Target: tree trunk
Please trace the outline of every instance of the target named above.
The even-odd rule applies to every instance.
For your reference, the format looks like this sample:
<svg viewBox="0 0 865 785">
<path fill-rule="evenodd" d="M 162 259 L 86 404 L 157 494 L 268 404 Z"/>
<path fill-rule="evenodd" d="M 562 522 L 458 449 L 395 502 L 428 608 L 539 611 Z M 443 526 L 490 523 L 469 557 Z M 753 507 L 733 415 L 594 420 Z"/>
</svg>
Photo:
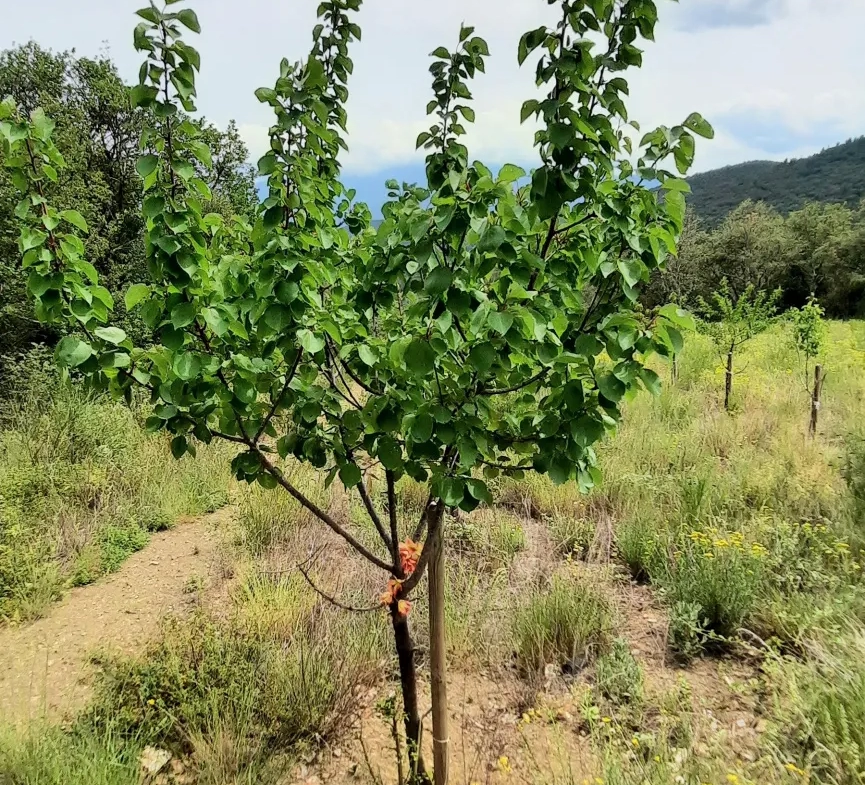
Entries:
<svg viewBox="0 0 865 785">
<path fill-rule="evenodd" d="M 809 436 L 813 439 L 816 434 L 819 409 L 822 390 L 823 380 L 822 366 L 819 364 L 815 364 L 814 383 L 811 398 L 811 406 L 809 428 Z"/>
<path fill-rule="evenodd" d="M 443 525 L 443 505 L 439 504 L 433 514 L 435 529 L 430 525 L 430 536 L 435 536 L 435 546 L 428 570 L 431 684 L 433 734 L 433 777 L 435 785 L 446 785 L 448 778 L 448 750 L 449 746 L 447 694 L 446 689 L 445 585 L 444 564 L 444 538 L 441 529 Z"/>
<path fill-rule="evenodd" d="M 414 642 L 411 637 L 407 617 L 399 613 L 395 603 L 391 608 L 391 617 L 399 665 L 401 688 L 403 699 L 405 729 L 409 759 L 409 783 L 428 783 L 429 781 L 420 747 L 421 737 L 421 720 L 418 706 L 417 687 L 417 677 Z"/>
<path fill-rule="evenodd" d="M 677 384 L 678 378 L 678 358 L 677 354 L 673 354 L 672 358 L 671 371 L 671 382 L 673 385 Z"/>
<path fill-rule="evenodd" d="M 729 411 L 732 387 L 733 373 L 733 348 L 732 345 L 729 351 L 728 350 L 725 379 L 725 390 L 724 407 L 726 411 Z"/>
</svg>

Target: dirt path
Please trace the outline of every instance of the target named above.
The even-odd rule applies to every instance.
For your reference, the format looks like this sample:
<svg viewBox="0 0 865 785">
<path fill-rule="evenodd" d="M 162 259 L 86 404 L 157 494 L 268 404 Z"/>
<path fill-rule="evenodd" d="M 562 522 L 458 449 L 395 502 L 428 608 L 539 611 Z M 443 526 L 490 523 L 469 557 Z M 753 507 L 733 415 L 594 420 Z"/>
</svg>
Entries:
<svg viewBox="0 0 865 785">
<path fill-rule="evenodd" d="M 90 585 L 73 589 L 42 619 L 20 627 L 0 629 L 0 719 L 17 725 L 39 717 L 54 720 L 70 716 L 85 704 L 91 689 L 91 655 L 97 651 L 134 653 L 157 632 L 161 618 L 168 612 L 184 610 L 194 600 L 194 592 L 189 592 L 200 580 L 207 584 L 216 580 L 217 542 L 213 529 L 229 519 L 230 507 L 205 517 L 179 524 L 175 528 L 154 535 L 146 548 L 131 556 L 117 572 Z"/>
</svg>

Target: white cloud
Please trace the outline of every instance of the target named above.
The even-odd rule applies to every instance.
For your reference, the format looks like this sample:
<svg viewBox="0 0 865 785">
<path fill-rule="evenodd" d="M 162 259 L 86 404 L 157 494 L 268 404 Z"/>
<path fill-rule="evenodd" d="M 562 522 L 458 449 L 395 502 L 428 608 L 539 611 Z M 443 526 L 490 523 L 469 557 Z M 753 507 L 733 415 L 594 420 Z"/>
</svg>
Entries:
<svg viewBox="0 0 865 785">
<path fill-rule="evenodd" d="M 865 91 L 861 89 L 860 37 L 865 24 L 864 0 L 691 0 L 678 4 L 660 0 L 657 42 L 646 44 L 645 67 L 632 75 L 631 115 L 646 127 L 679 122 L 693 109 L 718 123 L 718 138 L 698 145 L 698 170 L 757 157 L 781 158 L 812 152 L 832 139 L 865 133 Z M 506 160 L 533 162 L 532 128 L 518 124 L 521 102 L 536 93 L 531 69 L 516 67 L 516 44 L 522 32 L 550 20 L 556 9 L 540 0 L 367 0 L 358 17 L 365 36 L 352 52 L 355 63 L 348 109 L 351 153 L 346 160 L 346 172 L 371 173 L 423 158 L 413 149 L 417 133 L 429 125 L 424 110 L 430 95 L 427 54 L 438 44 L 454 45 L 461 21 L 475 25 L 492 49 L 487 72 L 473 83 L 478 121 L 467 138 L 472 155 L 496 163 Z M 199 108 L 219 125 L 234 117 L 254 156 L 266 150 L 270 111 L 253 97 L 254 88 L 273 82 L 281 56 L 297 59 L 307 51 L 317 0 L 199 0 L 195 5 L 205 31 L 198 42 L 203 62 Z M 134 11 L 144 0 L 40 0 L 40 11 L 5 0 L 0 47 L 34 38 L 53 49 L 76 48 L 80 54 L 96 54 L 106 40 L 126 79 L 134 80 L 139 59 L 130 45 Z M 761 117 L 761 130 L 777 125 L 777 143 L 766 151 L 741 120 L 750 117 Z"/>
</svg>

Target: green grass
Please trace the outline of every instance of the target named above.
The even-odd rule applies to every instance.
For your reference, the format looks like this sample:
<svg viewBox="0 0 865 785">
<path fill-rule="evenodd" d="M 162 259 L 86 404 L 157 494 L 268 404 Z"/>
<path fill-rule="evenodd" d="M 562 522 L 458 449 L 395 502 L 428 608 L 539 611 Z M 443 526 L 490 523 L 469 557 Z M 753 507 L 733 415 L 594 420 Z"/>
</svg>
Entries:
<svg viewBox="0 0 865 785">
<path fill-rule="evenodd" d="M 612 610 L 606 599 L 593 587 L 584 581 L 570 576 L 556 575 L 548 587 L 531 592 L 515 611 L 512 622 L 512 632 L 517 662 L 522 672 L 530 678 L 537 678 L 549 663 L 577 671 L 606 648 L 613 622 Z"/>
<path fill-rule="evenodd" d="M 165 437 L 145 434 L 134 410 L 90 394 L 78 386 L 50 380 L 16 400 L 5 402 L 0 433 L 0 621 L 21 621 L 40 616 L 67 586 L 86 584 L 115 569 L 132 553 L 144 547 L 151 532 L 165 528 L 182 516 L 210 511 L 227 502 L 228 478 L 225 451 L 216 445 L 201 449 L 198 459 L 173 460 Z"/>
<path fill-rule="evenodd" d="M 138 785 L 140 781 L 138 757 L 141 747 L 134 743 L 119 739 L 109 732 L 78 729 L 70 733 L 54 727 L 36 726 L 21 734 L 0 730 L 0 781 L 5 785 Z"/>
</svg>

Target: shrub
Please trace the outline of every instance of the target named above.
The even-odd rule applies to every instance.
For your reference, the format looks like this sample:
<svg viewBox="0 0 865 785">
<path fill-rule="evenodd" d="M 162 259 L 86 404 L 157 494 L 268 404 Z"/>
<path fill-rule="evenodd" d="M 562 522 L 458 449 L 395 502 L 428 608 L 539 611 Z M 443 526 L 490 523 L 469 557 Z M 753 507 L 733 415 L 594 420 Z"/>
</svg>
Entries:
<svg viewBox="0 0 865 785">
<path fill-rule="evenodd" d="M 546 664 L 551 663 L 576 671 L 607 646 L 609 633 L 612 626 L 612 612 L 609 604 L 597 591 L 584 582 L 570 577 L 555 576 L 546 589 L 533 591 L 515 612 L 512 625 L 517 661 L 522 672 L 531 677 L 543 672 Z"/>
<path fill-rule="evenodd" d="M 679 660 L 685 663 L 689 662 L 702 653 L 705 645 L 706 633 L 701 617 L 702 606 L 698 603 L 679 600 L 670 605 L 669 612 L 668 645 Z"/>
<path fill-rule="evenodd" d="M 626 641 L 617 637 L 612 643 L 610 650 L 600 655 L 596 664 L 596 680 L 597 686 L 603 696 L 615 703 L 623 704 L 627 703 L 637 705 L 641 703 L 643 698 L 643 671 L 635 659 Z"/>
<path fill-rule="evenodd" d="M 742 535 L 736 532 L 728 533 L 711 530 L 707 532 L 695 530 L 685 538 L 679 538 L 676 551 L 666 560 L 651 568 L 651 581 L 663 589 L 671 606 L 681 601 L 699 607 L 699 619 L 706 632 L 723 637 L 734 636 L 757 604 L 763 582 L 763 561 L 766 549 L 756 543 L 746 544 Z"/>
<path fill-rule="evenodd" d="M 302 602 L 299 607 L 271 602 L 277 595 L 261 597 L 261 585 L 240 594 L 244 601 L 226 618 L 215 618 L 200 610 L 187 619 L 168 619 L 161 639 L 139 658 L 103 660 L 95 702 L 84 721 L 88 727 L 108 727 L 121 738 L 189 751 L 194 739 L 206 739 L 217 730 L 249 743 L 246 750 L 260 750 L 273 745 L 285 748 L 331 734 L 350 717 L 359 685 L 376 677 L 383 642 L 377 618 L 342 616 L 335 620 L 317 603 Z M 293 590 L 278 595 L 289 603 L 302 596 Z"/>
<path fill-rule="evenodd" d="M 557 514 L 551 517 L 548 523 L 549 532 L 552 539 L 553 545 L 558 553 L 564 556 L 572 555 L 578 558 L 584 558 L 588 552 L 595 534 L 594 524 L 586 518 Z"/>
</svg>

